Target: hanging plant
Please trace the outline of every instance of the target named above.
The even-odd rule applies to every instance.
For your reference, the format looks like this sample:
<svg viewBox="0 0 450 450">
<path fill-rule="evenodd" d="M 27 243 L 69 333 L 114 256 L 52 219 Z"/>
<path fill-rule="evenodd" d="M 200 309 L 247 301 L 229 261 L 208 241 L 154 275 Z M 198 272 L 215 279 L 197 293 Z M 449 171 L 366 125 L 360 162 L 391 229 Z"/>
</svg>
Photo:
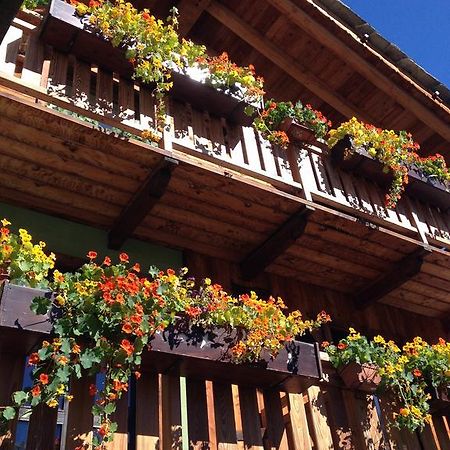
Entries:
<svg viewBox="0 0 450 450">
<path fill-rule="evenodd" d="M 450 344 L 443 339 L 434 345 L 430 345 L 418 336 L 411 342 L 406 343 L 401 349 L 392 341 L 387 341 L 381 336 L 375 336 L 371 341 L 350 327 L 350 334 L 336 345 L 325 342 L 321 344 L 329 356 L 333 366 L 340 370 L 353 363 L 361 364 L 368 363 L 375 365 L 378 369 L 378 374 L 381 378 L 379 392 L 382 397 L 385 391 L 392 393 L 390 401 L 391 406 L 394 410 L 392 417 L 392 424 L 398 428 L 413 431 L 423 428 L 431 420 L 429 387 L 447 387 L 450 383 Z"/>
<path fill-rule="evenodd" d="M 303 320 L 300 311 L 284 314 L 285 306 L 281 299 L 260 300 L 255 293 L 234 297 L 226 293 L 219 284 L 213 284 L 208 278 L 198 285 L 193 278 L 187 276 L 187 269 L 160 271 L 152 268 L 148 274 L 142 275 L 140 264 L 131 265 L 127 253 L 121 253 L 115 265 L 108 256 L 100 264 L 95 262 L 98 254 L 91 250 L 87 256 L 91 261 L 74 273 L 63 274 L 55 269 L 50 286 L 54 292 L 53 298 L 35 298 L 31 309 L 37 314 L 44 314 L 51 310 L 54 314 L 53 331 L 56 337 L 50 341 L 44 341 L 40 349 L 29 357 L 29 363 L 33 368 L 33 385 L 28 389 L 14 393 L 12 406 L 4 408 L 0 416 L 4 426 L 15 417 L 21 406 L 29 403 L 33 407 L 39 404 L 57 407 L 62 396 L 69 401 L 73 398 L 70 381 L 85 375 L 104 374 L 105 382 L 101 391 L 91 385 L 90 393 L 97 398 L 91 412 L 100 418 L 100 427 L 94 439 L 94 447 L 103 449 L 112 438 L 117 425 L 110 419 L 116 408 L 116 402 L 128 388 L 130 376 L 139 378 L 142 354 L 145 348 L 151 348 L 151 341 L 156 333 L 168 328 L 186 330 L 196 327 L 206 331 L 221 327 L 227 336 L 228 350 L 225 358 L 234 363 L 259 362 L 264 351 L 274 358 L 283 346 L 306 331 L 311 330 L 330 320 L 329 316 L 322 311 L 315 320 Z"/>
<path fill-rule="evenodd" d="M 331 149 L 342 139 L 346 136 L 350 136 L 353 140 L 352 144 L 344 158 L 349 158 L 359 148 L 363 147 L 371 157 L 379 161 L 383 166 L 384 171 L 392 173 L 393 181 L 385 198 L 385 202 L 388 207 L 394 207 L 401 196 L 408 181 L 408 170 L 414 170 L 429 178 L 434 178 L 443 183 L 450 184 L 450 173 L 442 156 L 438 154 L 423 158 L 416 153 L 420 148 L 419 144 L 414 141 L 411 134 L 404 131 L 396 132 L 392 130 L 383 130 L 372 125 L 365 124 L 354 117 L 348 121 L 343 123 L 336 129 L 330 131 L 327 143 Z"/>
<path fill-rule="evenodd" d="M 333 124 L 319 111 L 314 110 L 310 104 L 304 105 L 299 101 L 294 104 L 291 102 L 276 102 L 272 99 L 265 102 L 263 109 L 259 111 L 257 116 L 254 121 L 254 126 L 267 140 L 286 149 L 290 142 L 288 134 L 283 129 L 283 123 L 286 119 L 290 119 L 296 123 L 305 125 L 315 134 L 316 138 L 323 138 L 328 134 L 328 129 Z"/>
<path fill-rule="evenodd" d="M 44 288 L 48 287 L 48 283 L 47 279 L 48 271 L 54 267 L 55 259 L 55 255 L 51 253 L 47 255 L 44 250 L 46 244 L 42 241 L 37 244 L 32 244 L 32 236 L 24 229 L 19 229 L 17 234 L 12 232 L 10 228 L 11 223 L 6 219 L 2 219 L 0 231 L 0 275 L 2 279 L 8 279 L 14 284 L 36 288 Z"/>
</svg>

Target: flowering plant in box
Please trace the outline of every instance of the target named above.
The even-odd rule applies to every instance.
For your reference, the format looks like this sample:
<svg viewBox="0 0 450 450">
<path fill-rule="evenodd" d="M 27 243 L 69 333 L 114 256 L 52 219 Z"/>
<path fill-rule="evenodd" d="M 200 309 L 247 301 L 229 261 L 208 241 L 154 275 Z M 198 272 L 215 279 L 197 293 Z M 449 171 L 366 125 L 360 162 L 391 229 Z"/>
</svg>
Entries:
<svg viewBox="0 0 450 450">
<path fill-rule="evenodd" d="M 51 253 L 47 255 L 44 250 L 46 244 L 42 241 L 37 244 L 32 244 L 32 236 L 24 229 L 19 229 L 18 234 L 13 233 L 9 227 L 11 224 L 6 218 L 1 221 L 2 226 L 0 229 L 0 268 L 3 276 L 9 279 L 14 284 L 38 288 L 46 288 L 48 285 L 47 277 L 48 271 L 54 267 L 55 255 Z"/>
<path fill-rule="evenodd" d="M 155 95 L 158 101 L 157 110 L 157 119 L 160 129 L 164 121 L 164 96 L 173 87 L 172 72 L 189 73 L 189 69 L 205 70 L 204 81 L 213 87 L 234 95 L 248 102 L 258 101 L 264 93 L 262 78 L 255 75 L 253 66 L 240 67 L 229 60 L 228 55 L 224 53 L 217 57 L 209 57 L 204 46 L 194 44 L 192 41 L 180 38 L 177 31 L 178 25 L 177 9 L 172 9 L 172 15 L 165 21 L 157 19 L 146 9 L 139 11 L 130 3 L 123 0 L 110 1 L 106 0 L 92 1 L 87 5 L 76 0 L 70 0 L 75 5 L 77 13 L 82 16 L 89 14 L 89 23 L 115 46 L 124 48 L 127 59 L 134 65 L 134 76 L 145 83 L 155 84 Z"/>
<path fill-rule="evenodd" d="M 200 68 L 206 69 L 207 72 L 205 82 L 218 89 L 228 92 L 249 103 L 253 103 L 260 102 L 264 94 L 263 85 L 264 81 L 262 77 L 256 75 L 253 64 L 246 67 L 239 66 L 231 61 L 227 53 L 223 52 L 221 55 L 212 57 L 206 56 L 199 56 L 196 60 Z"/>
<path fill-rule="evenodd" d="M 450 386 L 450 343 L 441 338 L 436 344 L 431 345 L 420 338 L 415 338 L 413 342 L 405 344 L 403 351 L 408 357 L 406 364 L 407 369 L 411 372 L 415 372 L 416 376 L 423 377 L 427 384 L 435 388 L 438 388 Z"/>
<path fill-rule="evenodd" d="M 380 367 L 384 365 L 387 359 L 392 361 L 400 350 L 393 341 L 385 342 L 379 339 L 371 340 L 357 332 L 354 328 L 349 328 L 350 332 L 346 339 L 341 339 L 337 345 L 331 344 L 327 342 L 321 344 L 328 354 L 331 362 L 335 367 L 341 367 L 347 365 L 352 362 L 359 364 L 367 363 L 374 364 Z"/>
<path fill-rule="evenodd" d="M 336 367 L 353 362 L 372 362 L 378 366 L 378 372 L 381 377 L 381 391 L 388 391 L 393 394 L 390 400 L 390 405 L 394 412 L 392 416 L 392 422 L 394 426 L 412 431 L 423 428 L 430 419 L 429 410 L 429 397 L 424 373 L 428 374 L 430 380 L 444 380 L 449 366 L 442 362 L 445 357 L 431 355 L 428 351 L 439 347 L 438 353 L 444 355 L 448 350 L 443 340 L 434 346 L 430 346 L 418 336 L 412 342 L 406 343 L 401 350 L 393 341 L 387 341 L 381 336 L 376 336 L 370 340 L 351 329 L 348 337 L 342 340 L 335 346 L 326 342 L 323 346 L 329 355 L 331 363 Z"/>
<path fill-rule="evenodd" d="M 304 105 L 299 101 L 294 104 L 291 102 L 275 102 L 273 99 L 265 102 L 264 108 L 259 113 L 254 122 L 255 128 L 263 134 L 263 136 L 271 142 L 280 146 L 286 148 L 289 143 L 289 138 L 285 132 L 280 130 L 280 126 L 283 121 L 288 118 L 292 119 L 300 124 L 304 124 L 314 132 L 317 138 L 324 138 L 328 132 L 328 128 L 332 125 L 320 111 L 316 111 L 309 105 Z"/>
<path fill-rule="evenodd" d="M 69 402 L 72 398 L 69 381 L 87 374 L 105 373 L 104 387 L 98 393 L 96 386 L 91 386 L 90 393 L 97 396 L 92 412 L 100 418 L 100 427 L 94 439 L 94 448 L 105 449 L 117 426 L 111 419 L 116 407 L 116 402 L 128 388 L 129 377 L 140 377 L 139 369 L 143 350 L 148 346 L 157 331 L 172 327 L 184 329 L 194 327 L 210 328 L 221 327 L 230 334 L 230 361 L 237 363 L 260 360 L 262 352 L 266 350 L 274 357 L 283 345 L 298 335 L 329 320 L 329 316 L 322 312 L 315 321 L 302 320 L 300 312 L 295 311 L 288 315 L 283 314 L 284 305 L 280 299 L 261 300 L 253 293 L 235 298 L 226 293 L 221 286 L 206 279 L 198 286 L 193 278 L 187 277 L 187 269 L 182 269 L 177 273 L 169 268 L 165 273 L 151 268 L 149 275 L 143 276 L 139 264 L 130 265 L 128 254 L 120 253 L 119 262 L 115 264 L 107 256 L 100 265 L 96 262 L 97 254 L 92 251 L 87 254 L 90 262 L 74 273 L 63 274 L 55 270 L 52 286 L 56 294 L 52 299 L 38 298 L 33 301 L 32 310 L 38 314 L 43 314 L 51 308 L 59 310 L 54 323 L 55 338 L 51 341 L 44 341 L 41 348 L 30 356 L 29 364 L 33 366 L 33 385 L 29 390 L 15 392 L 13 405 L 4 409 L 1 416 L 4 423 L 11 420 L 25 403 L 30 403 L 32 407 L 42 403 L 55 408 L 63 395 Z M 237 328 L 243 332 L 232 333 Z"/>
<path fill-rule="evenodd" d="M 411 134 L 404 131 L 396 132 L 392 130 L 383 130 L 374 126 L 359 121 L 354 117 L 348 121 L 343 123 L 337 128 L 329 131 L 328 147 L 332 148 L 347 135 L 352 136 L 354 148 L 348 149 L 350 153 L 347 157 L 359 147 L 364 147 L 371 156 L 379 161 L 383 166 L 383 170 L 393 174 L 393 180 L 386 197 L 386 206 L 394 207 L 408 183 L 408 170 L 413 169 L 422 173 L 426 176 L 434 178 L 444 183 L 450 183 L 450 173 L 442 156 L 438 154 L 424 158 L 420 157 L 417 153 L 421 146 L 412 139 Z"/>
</svg>

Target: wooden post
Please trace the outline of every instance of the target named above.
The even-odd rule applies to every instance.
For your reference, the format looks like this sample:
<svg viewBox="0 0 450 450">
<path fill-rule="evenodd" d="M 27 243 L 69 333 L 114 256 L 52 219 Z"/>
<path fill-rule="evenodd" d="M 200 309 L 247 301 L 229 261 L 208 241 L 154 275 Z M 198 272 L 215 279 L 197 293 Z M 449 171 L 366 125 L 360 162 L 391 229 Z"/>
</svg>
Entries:
<svg viewBox="0 0 450 450">
<path fill-rule="evenodd" d="M 30 419 L 27 439 L 26 450 L 47 450 L 53 448 L 55 444 L 55 434 L 58 412 L 58 408 L 49 408 L 46 404 L 41 404 L 34 408 Z"/>
<path fill-rule="evenodd" d="M 11 403 L 11 397 L 12 393 L 21 388 L 22 384 L 24 365 L 25 357 L 19 352 L 18 354 L 6 353 L 1 352 L 0 355 L 0 387 L 0 406 L 9 406 Z M 3 450 L 9 450 L 14 448 L 15 434 L 15 428 L 17 420 L 11 422 L 8 432 L 0 437 L 0 448 Z"/>
<path fill-rule="evenodd" d="M 14 18 L 17 14 L 22 4 L 23 0 L 0 0 L 0 9 L 1 13 L 0 18 L 0 43 L 2 42 Z"/>
<path fill-rule="evenodd" d="M 79 380 L 74 380 L 71 391 L 75 397 L 69 405 L 67 415 L 67 432 L 65 450 L 74 450 L 79 446 L 85 444 L 90 445 L 92 442 L 93 418 L 91 412 L 91 408 L 93 403 L 93 399 L 89 394 L 89 388 L 90 384 L 95 384 L 95 377 L 86 377 Z"/>
</svg>

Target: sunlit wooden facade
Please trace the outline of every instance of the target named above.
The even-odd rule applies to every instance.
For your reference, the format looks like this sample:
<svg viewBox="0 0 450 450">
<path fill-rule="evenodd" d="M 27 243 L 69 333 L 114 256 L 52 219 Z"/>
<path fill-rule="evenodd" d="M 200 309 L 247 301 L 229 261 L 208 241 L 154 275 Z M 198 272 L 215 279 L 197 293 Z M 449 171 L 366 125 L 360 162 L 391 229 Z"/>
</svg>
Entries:
<svg viewBox="0 0 450 450">
<path fill-rule="evenodd" d="M 149 88 L 45 44 L 41 38 L 41 20 L 37 15 L 22 12 L 15 18 L 0 47 L 0 200 L 13 219 L 30 217 L 30 223 L 21 223 L 32 231 L 36 212 L 44 224 L 36 233 L 47 241 L 59 219 L 97 231 L 115 250 L 130 239 L 171 252 L 167 264 L 185 263 L 195 276 L 214 278 L 229 290 L 254 289 L 283 297 L 288 305 L 312 316 L 324 309 L 333 316 L 332 326 L 324 329 L 322 338 L 332 339 L 352 325 L 368 335 L 379 333 L 400 342 L 418 335 L 431 340 L 450 337 L 450 193 L 443 202 L 407 191 L 394 210 L 384 207 L 385 188 L 366 175 L 336 167 L 324 142 L 292 146 L 286 151 L 273 147 L 250 128 L 237 125 L 211 110 L 199 110 L 172 97 L 168 102 L 166 130 L 158 148 L 133 139 L 154 122 L 154 106 Z M 207 45 L 212 52 L 228 51 L 237 63 L 252 64 L 265 77 L 268 95 L 280 100 L 300 98 L 324 112 L 335 124 L 354 115 L 382 127 L 410 130 L 427 153 L 441 152 L 450 164 L 450 105 L 400 69 L 326 8 L 327 3 L 309 0 L 219 1 L 182 0 L 165 2 L 143 1 L 163 17 L 175 4 L 180 9 L 181 33 Z M 120 429 L 110 449 L 230 448 L 333 449 L 449 449 L 449 419 L 438 415 L 421 436 L 386 430 L 383 406 L 375 397 L 344 389 L 324 359 L 325 379 L 296 392 L 285 392 L 275 385 L 269 389 L 212 379 L 190 376 L 175 366 L 167 373 L 146 372 L 138 385 L 134 410 L 125 398 L 118 413 Z M 60 411 L 61 449 L 75 449 L 79 434 L 89 439 L 92 427 L 85 381 L 77 387 L 80 393 L 64 414 Z M 13 389 L 20 387 L 26 347 L 12 353 L 10 336 L 1 345 L 1 404 L 6 404 Z M 27 450 L 52 448 L 57 417 L 44 410 L 31 417 Z M 156 193 L 149 191 L 152 206 L 137 227 L 131 227 L 119 219 L 155 178 L 165 186 Z M 76 264 L 89 248 L 80 247 L 76 253 L 57 248 L 67 265 Z M 2 448 L 12 448 L 13 438 L 6 438 Z"/>
</svg>

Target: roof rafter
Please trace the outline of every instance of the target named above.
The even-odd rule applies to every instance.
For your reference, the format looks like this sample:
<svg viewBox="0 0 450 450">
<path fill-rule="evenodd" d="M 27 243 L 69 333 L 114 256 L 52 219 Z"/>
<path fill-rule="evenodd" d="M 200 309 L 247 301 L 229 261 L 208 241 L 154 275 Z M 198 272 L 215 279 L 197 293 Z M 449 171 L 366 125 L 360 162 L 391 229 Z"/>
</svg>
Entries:
<svg viewBox="0 0 450 450">
<path fill-rule="evenodd" d="M 269 238 L 253 251 L 241 262 L 240 267 L 242 275 L 244 279 L 252 279 L 260 273 L 274 261 L 279 256 L 292 245 L 304 233 L 308 220 L 308 216 L 315 210 L 307 206 L 303 206 L 274 232 Z"/>
<path fill-rule="evenodd" d="M 396 101 L 406 109 L 415 112 L 422 121 L 446 139 L 450 141 L 450 126 L 443 121 L 425 106 L 374 67 L 364 58 L 345 44 L 330 31 L 320 24 L 290 0 L 266 0 L 276 8 L 292 22 L 315 38 L 323 45 L 330 49 L 347 63 L 356 71 L 364 76 L 378 88 Z M 388 61 L 367 45 L 361 44 L 370 52 L 385 63 L 388 67 L 398 73 L 429 99 L 448 112 L 450 112 L 444 105 L 433 100 L 431 95 L 405 75 L 399 72 L 398 68 Z M 311 1 L 307 0 L 305 2 L 319 9 L 322 14 L 349 33 L 351 32 Z"/>
<path fill-rule="evenodd" d="M 168 157 L 163 157 L 156 167 L 152 171 L 130 201 L 125 207 L 116 221 L 108 236 L 108 246 L 113 249 L 118 250 L 161 198 L 166 190 L 170 181 L 173 170 L 178 166 L 178 161 Z"/>
<path fill-rule="evenodd" d="M 339 112 L 348 117 L 357 116 L 361 119 L 367 122 L 376 122 L 368 114 L 361 111 L 347 99 L 338 94 L 332 92 L 328 86 L 314 74 L 304 67 L 299 64 L 296 59 L 286 54 L 281 53 L 279 48 L 272 42 L 254 29 L 246 22 L 226 7 L 213 0 L 206 9 L 209 14 L 228 28 L 288 74 L 302 84 L 313 93 L 326 102 Z"/>
<path fill-rule="evenodd" d="M 178 11 L 180 16 L 179 30 L 180 35 L 187 36 L 190 31 L 194 26 L 197 21 L 205 9 L 209 4 L 212 0 L 195 0 L 194 2 L 191 0 L 180 0 L 177 6 Z"/>
<path fill-rule="evenodd" d="M 373 304 L 391 292 L 400 287 L 420 272 L 425 256 L 431 252 L 431 248 L 422 247 L 408 255 L 403 258 L 397 263 L 387 272 L 373 282 L 366 286 L 354 296 L 355 305 L 360 309 L 364 309 Z"/>
</svg>

